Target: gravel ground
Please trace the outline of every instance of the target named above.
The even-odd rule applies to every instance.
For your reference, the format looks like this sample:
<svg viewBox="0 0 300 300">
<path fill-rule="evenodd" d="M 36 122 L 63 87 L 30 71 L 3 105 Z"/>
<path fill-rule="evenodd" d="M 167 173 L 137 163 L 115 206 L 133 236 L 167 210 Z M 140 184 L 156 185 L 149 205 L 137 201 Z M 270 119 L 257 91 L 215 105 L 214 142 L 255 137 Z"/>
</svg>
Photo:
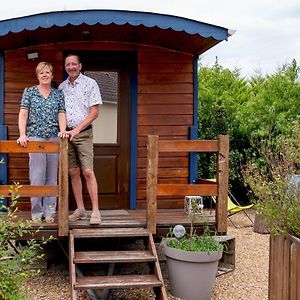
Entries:
<svg viewBox="0 0 300 300">
<path fill-rule="evenodd" d="M 240 227 L 237 229 L 230 224 L 227 233 L 235 237 L 235 271 L 217 277 L 213 291 L 212 300 L 242 300 L 246 299 L 253 300 L 263 300 L 268 298 L 268 272 L 269 234 L 261 234 L 253 233 L 253 227 L 247 227 L 249 221 L 241 214 L 233 216 L 234 222 Z M 65 300 L 70 299 L 68 269 L 68 264 L 62 261 L 60 263 L 52 264 L 49 269 L 36 278 L 31 280 L 25 285 L 29 290 L 29 300 Z M 110 300 L 116 299 L 129 300 L 146 300 L 155 299 L 149 290 L 133 289 L 127 289 L 125 290 L 115 290 L 111 292 Z M 169 287 L 167 269 L 164 262 L 161 265 L 166 287 L 168 292 L 170 300 L 180 299 L 172 296 L 169 292 Z M 79 295 L 79 299 L 90 299 L 84 291 Z"/>
</svg>

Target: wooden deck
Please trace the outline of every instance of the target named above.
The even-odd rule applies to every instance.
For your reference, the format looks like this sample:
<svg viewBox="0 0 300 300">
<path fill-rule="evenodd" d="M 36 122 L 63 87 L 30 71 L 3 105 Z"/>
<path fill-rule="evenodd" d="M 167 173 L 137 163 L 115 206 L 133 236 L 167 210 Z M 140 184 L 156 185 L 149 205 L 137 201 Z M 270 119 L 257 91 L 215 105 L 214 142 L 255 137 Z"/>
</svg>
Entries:
<svg viewBox="0 0 300 300">
<path fill-rule="evenodd" d="M 147 228 L 149 232 L 156 236 L 162 236 L 168 231 L 170 227 L 180 223 L 188 228 L 190 221 L 182 209 L 171 209 L 157 210 L 159 197 L 183 197 L 187 195 L 210 196 L 215 196 L 217 200 L 215 208 L 215 217 L 209 216 L 208 221 L 216 228 L 216 232 L 220 235 L 226 235 L 227 231 L 227 206 L 228 184 L 228 168 L 229 140 L 228 136 L 219 136 L 217 140 L 204 141 L 196 140 L 184 140 L 180 141 L 160 140 L 158 136 L 148 136 L 147 149 L 146 195 L 147 201 L 146 210 L 106 210 L 102 211 L 103 221 L 99 228 L 127 228 L 138 227 Z M 69 209 L 69 199 L 67 151 L 68 144 L 66 139 L 63 139 L 59 142 L 36 142 L 32 141 L 28 142 L 28 148 L 16 147 L 15 141 L 0 141 L 0 153 L 25 153 L 29 152 L 46 153 L 59 153 L 60 158 L 59 163 L 59 175 L 57 185 L 49 186 L 39 186 L 23 185 L 16 191 L 11 192 L 11 186 L 7 185 L 0 185 L 0 194 L 5 197 L 9 197 L 12 193 L 16 193 L 22 196 L 52 196 L 58 198 L 57 209 L 57 222 L 50 224 L 42 223 L 41 236 L 51 235 L 55 237 L 65 237 L 69 236 L 70 230 L 78 228 L 90 228 L 89 219 L 73 223 L 68 221 Z M 207 152 L 216 154 L 216 181 L 214 182 L 204 179 L 198 180 L 194 183 L 160 182 L 159 171 L 159 153 L 167 153 L 182 152 L 193 153 L 198 153 Z M 30 219 L 28 210 L 26 213 L 20 213 L 19 218 Z M 202 224 L 196 224 L 196 227 L 203 227 Z M 97 228 L 96 225 L 91 228 Z"/>
<path fill-rule="evenodd" d="M 69 223 L 70 230 L 77 228 L 136 228 L 147 227 L 146 220 L 146 210 L 101 210 L 102 222 L 100 225 L 89 225 L 89 219 Z M 156 237 L 164 237 L 170 227 L 180 224 L 186 227 L 190 227 L 190 221 L 183 209 L 157 209 L 157 230 Z M 56 219 L 54 223 L 49 224 L 44 222 L 41 225 L 38 237 L 47 237 L 51 235 L 58 239 L 58 224 Z M 214 211 L 208 211 L 204 214 L 207 216 L 206 220 L 206 224 L 213 225 L 215 224 L 215 220 Z M 30 211 L 18 212 L 18 219 L 30 220 Z M 202 228 L 204 224 L 203 222 L 195 223 L 195 227 Z M 33 225 L 32 228 L 38 228 L 40 225 Z M 87 213 L 90 215 L 91 211 Z"/>
</svg>

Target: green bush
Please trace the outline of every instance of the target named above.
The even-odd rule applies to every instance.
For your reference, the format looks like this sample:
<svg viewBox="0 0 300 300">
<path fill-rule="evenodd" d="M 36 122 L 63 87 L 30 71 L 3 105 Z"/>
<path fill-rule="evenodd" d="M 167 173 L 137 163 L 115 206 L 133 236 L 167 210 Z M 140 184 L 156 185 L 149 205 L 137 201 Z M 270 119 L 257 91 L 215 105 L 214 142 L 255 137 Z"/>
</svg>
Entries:
<svg viewBox="0 0 300 300">
<path fill-rule="evenodd" d="M 38 242 L 34 239 L 34 235 L 39 231 L 32 229 L 31 221 L 19 219 L 17 217 L 18 208 L 17 207 L 17 202 L 20 197 L 18 194 L 19 185 L 15 183 L 15 186 L 11 186 L 11 204 L 7 207 L 1 207 L 4 212 L 0 213 L 0 299 L 7 300 L 19 300 L 26 299 L 26 291 L 22 288 L 24 280 L 26 280 L 38 274 L 40 270 L 33 270 L 31 267 L 33 263 L 43 258 L 43 255 L 39 254 L 40 250 L 47 241 L 43 240 Z M 24 244 L 14 242 L 25 235 L 29 237 Z"/>
<path fill-rule="evenodd" d="M 245 173 L 246 181 L 249 185 L 255 196 L 256 205 L 258 212 L 262 214 L 266 222 L 270 227 L 272 234 L 282 233 L 289 234 L 300 237 L 300 183 L 293 182 L 297 172 L 299 172 L 300 162 L 300 139 L 299 129 L 295 128 L 293 134 L 288 138 L 282 135 L 277 138 L 276 145 L 271 141 L 262 143 L 259 154 L 262 160 L 254 159 L 249 163 Z"/>
<path fill-rule="evenodd" d="M 198 91 L 199 98 L 198 127 L 200 139 L 216 139 L 219 134 L 229 134 L 230 142 L 229 160 L 230 166 L 229 183 L 230 189 L 240 202 L 246 202 L 248 192 L 244 182 L 243 168 L 250 156 L 257 163 L 263 163 L 264 157 L 260 155 L 260 143 L 269 139 L 275 146 L 278 137 L 283 136 L 289 137 L 293 127 L 300 124 L 300 107 L 299 103 L 300 91 L 299 77 L 300 69 L 296 61 L 292 59 L 290 63 L 280 66 L 274 74 L 264 75 L 257 73 L 249 79 L 243 78 L 238 70 L 231 71 L 220 66 L 217 61 L 212 68 L 204 67 L 200 65 Z M 203 178 L 212 178 L 216 175 L 214 154 L 200 154 L 198 174 Z"/>
</svg>

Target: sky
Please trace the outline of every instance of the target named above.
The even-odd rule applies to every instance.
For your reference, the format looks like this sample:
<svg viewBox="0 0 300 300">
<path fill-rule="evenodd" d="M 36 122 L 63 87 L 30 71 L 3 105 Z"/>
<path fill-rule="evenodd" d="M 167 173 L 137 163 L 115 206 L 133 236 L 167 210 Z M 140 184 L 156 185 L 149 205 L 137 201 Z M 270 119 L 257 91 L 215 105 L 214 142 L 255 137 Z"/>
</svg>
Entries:
<svg viewBox="0 0 300 300">
<path fill-rule="evenodd" d="M 44 12 L 65 10 L 88 9 L 118 9 L 144 11 L 168 14 L 184 17 L 236 30 L 234 34 L 226 41 L 222 42 L 205 53 L 201 56 L 201 63 L 205 66 L 212 66 L 217 58 L 220 65 L 230 69 L 239 68 L 243 76 L 249 77 L 257 72 L 264 74 L 272 74 L 282 65 L 290 62 L 295 58 L 300 65 L 300 0 L 253 0 L 249 1 L 237 0 L 150 0 L 79 0 L 53 0 L 47 1 L 33 0 L 29 1 L 23 0 L 0 0 L 0 20 Z"/>
</svg>

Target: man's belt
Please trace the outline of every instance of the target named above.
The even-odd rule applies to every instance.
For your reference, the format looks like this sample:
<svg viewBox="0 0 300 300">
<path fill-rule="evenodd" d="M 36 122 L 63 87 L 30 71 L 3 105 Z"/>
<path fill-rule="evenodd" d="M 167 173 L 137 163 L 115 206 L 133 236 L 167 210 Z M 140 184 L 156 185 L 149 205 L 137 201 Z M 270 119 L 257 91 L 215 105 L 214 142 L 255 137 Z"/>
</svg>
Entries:
<svg viewBox="0 0 300 300">
<path fill-rule="evenodd" d="M 81 132 L 83 132 L 87 130 L 92 129 L 92 125 L 90 123 L 90 125 L 80 131 Z M 75 128 L 68 128 L 67 126 L 66 130 L 69 131 L 73 130 Z"/>
</svg>

